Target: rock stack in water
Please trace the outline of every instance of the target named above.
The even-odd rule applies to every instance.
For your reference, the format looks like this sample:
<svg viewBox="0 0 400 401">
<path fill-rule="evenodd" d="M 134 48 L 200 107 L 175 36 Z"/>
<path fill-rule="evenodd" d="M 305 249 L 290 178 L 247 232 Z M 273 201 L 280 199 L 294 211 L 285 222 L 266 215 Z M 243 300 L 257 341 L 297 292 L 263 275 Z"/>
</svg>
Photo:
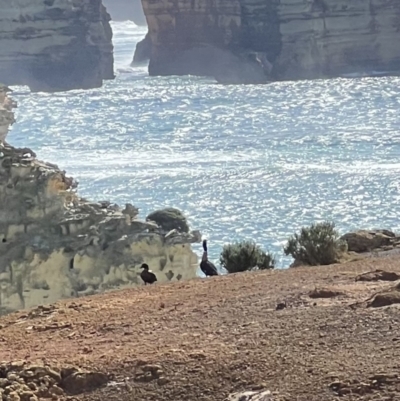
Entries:
<svg viewBox="0 0 400 401">
<path fill-rule="evenodd" d="M 50 92 L 74 89 L 87 89 L 101 86 L 104 79 L 114 79 L 112 33 L 110 22 L 110 17 L 100 0 L 50 0 L 40 1 L 32 0 L 16 1 L 0 0 L 0 78 L 6 85 L 27 85 L 34 91 L 46 91 Z"/>
<path fill-rule="evenodd" d="M 112 288 L 142 285 L 139 275 L 141 263 L 147 263 L 156 274 L 159 282 L 195 278 L 198 263 L 196 254 L 191 249 L 191 243 L 200 241 L 200 232 L 194 231 L 185 233 L 175 230 L 168 232 L 156 223 L 137 219 L 138 209 L 129 204 L 123 209 L 108 202 L 90 202 L 79 197 L 76 192 L 77 183 L 54 164 L 39 161 L 33 151 L 27 148 L 17 149 L 5 143 L 3 134 L 0 149 L 0 315 L 17 309 L 53 302 L 59 299 L 97 293 Z M 15 121 L 11 108 L 14 103 L 5 95 L 0 103 L 0 128 L 7 134 L 9 125 Z"/>
</svg>

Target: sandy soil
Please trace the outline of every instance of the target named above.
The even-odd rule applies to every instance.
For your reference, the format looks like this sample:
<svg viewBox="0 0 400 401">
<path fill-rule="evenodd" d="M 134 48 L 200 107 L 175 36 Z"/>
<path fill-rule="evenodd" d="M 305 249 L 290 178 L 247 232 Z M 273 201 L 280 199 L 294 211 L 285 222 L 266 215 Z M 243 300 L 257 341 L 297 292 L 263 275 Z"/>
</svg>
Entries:
<svg viewBox="0 0 400 401">
<path fill-rule="evenodd" d="M 0 360 L 9 361 L 23 359 L 44 362 L 54 366 L 73 366 L 105 372 L 111 375 L 109 386 L 78 396 L 85 400 L 186 400 L 223 401 L 231 392 L 263 388 L 272 390 L 275 400 L 330 401 L 339 397 L 345 400 L 400 400 L 400 305 L 374 308 L 363 302 L 379 292 L 400 293 L 393 290 L 398 282 L 388 281 L 355 281 L 361 273 L 380 269 L 400 273 L 400 258 L 374 259 L 327 267 L 304 268 L 241 274 L 163 285 L 155 285 L 62 302 L 51 307 L 19 312 L 0 319 Z M 279 303 L 286 303 L 282 310 L 276 310 Z M 321 289 L 331 290 L 324 294 Z"/>
</svg>

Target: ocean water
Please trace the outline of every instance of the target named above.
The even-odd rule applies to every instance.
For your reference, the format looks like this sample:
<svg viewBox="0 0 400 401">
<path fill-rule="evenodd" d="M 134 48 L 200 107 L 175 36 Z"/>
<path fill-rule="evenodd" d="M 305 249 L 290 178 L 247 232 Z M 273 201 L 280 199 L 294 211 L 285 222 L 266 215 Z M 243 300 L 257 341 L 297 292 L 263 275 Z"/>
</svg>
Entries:
<svg viewBox="0 0 400 401">
<path fill-rule="evenodd" d="M 79 181 L 79 194 L 94 200 L 108 199 L 119 204 L 130 202 L 139 207 L 143 218 L 157 208 L 172 206 L 182 209 L 188 216 L 192 226 L 208 237 L 210 256 L 217 261 L 223 243 L 244 239 L 253 239 L 263 247 L 275 253 L 280 267 L 289 266 L 291 259 L 283 255 L 282 248 L 288 236 L 302 226 L 326 219 L 335 221 L 341 232 L 362 228 L 381 228 L 400 230 L 400 78 L 360 78 L 276 83 L 264 86 L 220 86 L 210 79 L 187 77 L 149 78 L 146 67 L 130 68 L 136 42 L 144 36 L 147 29 L 125 22 L 113 24 L 117 78 L 99 89 L 51 94 L 32 94 L 25 88 L 16 88 L 14 96 L 18 102 L 17 121 L 9 135 L 9 141 L 16 146 L 28 146 L 35 150 L 41 159 L 56 163 Z M 194 248 L 201 254 L 200 244 Z"/>
</svg>

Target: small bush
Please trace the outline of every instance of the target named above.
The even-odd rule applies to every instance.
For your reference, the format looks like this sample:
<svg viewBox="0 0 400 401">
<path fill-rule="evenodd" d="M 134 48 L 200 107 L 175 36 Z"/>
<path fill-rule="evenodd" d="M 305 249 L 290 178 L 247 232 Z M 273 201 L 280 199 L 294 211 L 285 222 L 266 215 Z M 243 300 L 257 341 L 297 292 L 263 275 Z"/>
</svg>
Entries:
<svg viewBox="0 0 400 401">
<path fill-rule="evenodd" d="M 325 222 L 312 224 L 310 227 L 303 227 L 300 232 L 300 234 L 295 234 L 289 238 L 287 244 L 284 248 L 284 253 L 293 257 L 295 261 L 302 264 L 306 264 L 314 266 L 319 265 L 327 265 L 337 263 L 342 253 L 346 251 L 345 243 L 339 239 L 339 234 L 335 227 L 335 223 L 326 221 Z"/>
<path fill-rule="evenodd" d="M 146 218 L 147 221 L 153 221 L 165 231 L 170 231 L 174 229 L 185 233 L 189 232 L 189 226 L 186 218 L 183 213 L 179 210 L 174 208 L 167 208 L 158 210 L 149 214 Z"/>
<path fill-rule="evenodd" d="M 224 246 L 220 256 L 220 264 L 230 273 L 242 272 L 252 270 L 258 270 L 273 269 L 275 266 L 275 259 L 272 254 L 264 252 L 257 244 L 252 241 L 243 241 L 225 245 Z"/>
</svg>

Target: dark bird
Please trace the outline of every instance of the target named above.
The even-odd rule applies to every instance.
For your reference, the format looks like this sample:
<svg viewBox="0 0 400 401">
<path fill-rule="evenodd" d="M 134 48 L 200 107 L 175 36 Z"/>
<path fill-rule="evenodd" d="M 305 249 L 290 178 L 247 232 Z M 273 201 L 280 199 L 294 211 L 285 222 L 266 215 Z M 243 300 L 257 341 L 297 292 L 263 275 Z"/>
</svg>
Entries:
<svg viewBox="0 0 400 401">
<path fill-rule="evenodd" d="M 144 263 L 141 267 L 143 270 L 140 275 L 140 276 L 144 282 L 145 285 L 150 284 L 152 284 L 157 281 L 157 278 L 155 274 L 149 270 L 149 266 L 148 265 Z"/>
<path fill-rule="evenodd" d="M 208 261 L 207 244 L 207 240 L 203 240 L 203 250 L 204 250 L 201 263 L 200 262 L 200 267 L 203 273 L 207 276 L 217 276 L 218 272 L 216 267 L 212 262 Z"/>
</svg>

